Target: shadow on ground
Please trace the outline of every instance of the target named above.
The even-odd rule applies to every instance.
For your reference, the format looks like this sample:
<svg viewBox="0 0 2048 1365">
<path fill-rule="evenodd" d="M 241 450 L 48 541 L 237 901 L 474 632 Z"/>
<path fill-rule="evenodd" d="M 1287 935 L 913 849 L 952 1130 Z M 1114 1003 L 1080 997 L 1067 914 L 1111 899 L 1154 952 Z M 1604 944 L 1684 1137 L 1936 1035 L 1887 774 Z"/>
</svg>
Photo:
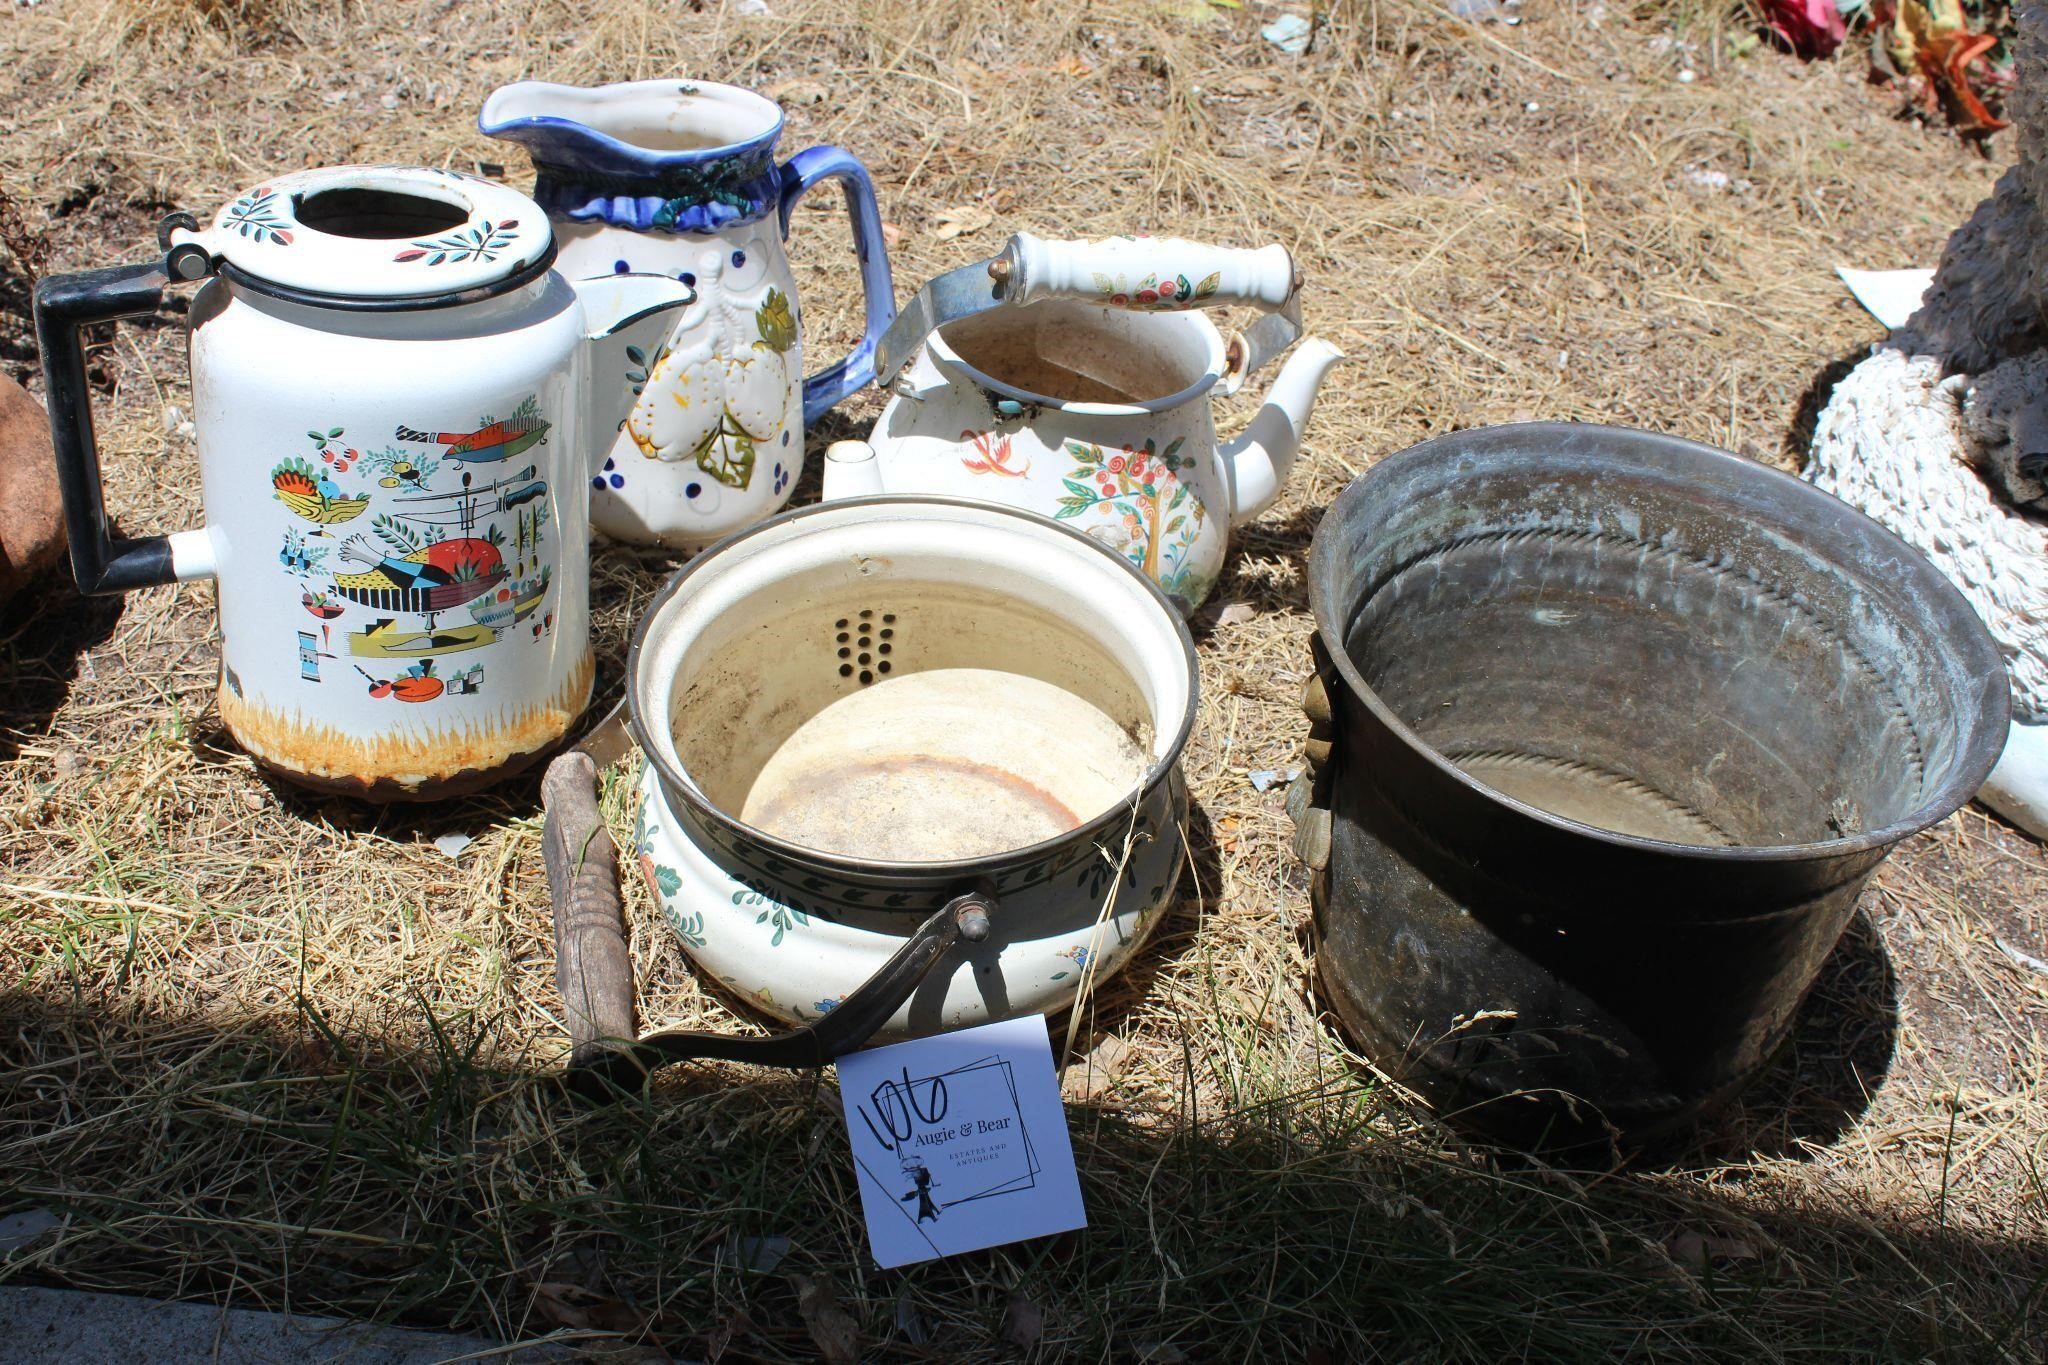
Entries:
<svg viewBox="0 0 2048 1365">
<path fill-rule="evenodd" d="M 121 597 L 80 597 L 70 585 L 67 566 L 59 565 L 40 574 L 0 608 L 0 678 L 5 678 L 4 701 L 0 701 L 0 763 L 17 757 L 23 742 L 46 734 L 55 714 L 64 706 L 76 688 L 93 684 L 90 676 L 81 679 L 82 658 L 112 638 L 124 610 Z"/>
<path fill-rule="evenodd" d="M 1047 1349 L 1129 1358 L 1170 1345 L 1190 1359 L 1237 1359 L 1260 1343 L 1302 1358 L 1611 1358 L 1633 1355 L 2026 1358 L 2040 1343 L 2044 1267 L 2036 1244 L 1935 1227 L 1911 1208 L 1788 1214 L 1749 1204 L 1711 1172 L 1563 1170 L 1463 1141 L 1405 1110 L 1362 1075 L 1336 1070 L 1309 1093 L 1236 1093 L 1210 1112 L 1190 1093 L 1165 1113 L 1101 1098 L 1069 1107 L 1090 1215 L 1088 1232 L 882 1275 L 865 1262 L 833 1086 L 819 1076 L 714 1065 L 669 1068 L 646 1093 L 603 1108 L 569 1101 L 545 1074 L 552 1060 L 505 1055 L 511 1032 L 480 1017 L 418 1018 L 409 1038 L 370 1038 L 308 1012 L 261 1018 L 141 1015 L 83 994 L 68 1001 L 16 988 L 0 997 L 0 1144 L 6 1209 L 45 1208 L 68 1221 L 1 1263 L 6 1277 L 528 1337 L 567 1326 L 691 1358 L 807 1356 L 814 1348 L 798 1298 L 804 1276 L 834 1281 L 871 1358 L 1000 1358 L 1023 1300 Z M 1889 1050 L 1888 969 L 1866 922 L 1845 938 L 1776 1069 L 1701 1141 L 1692 1164 L 1834 1141 L 1881 1079 Z M 770 1272 L 748 1270 L 754 1237 L 789 1237 L 789 1254 Z M 1182 926 L 1169 923 L 1148 959 L 1172 950 Z"/>
</svg>

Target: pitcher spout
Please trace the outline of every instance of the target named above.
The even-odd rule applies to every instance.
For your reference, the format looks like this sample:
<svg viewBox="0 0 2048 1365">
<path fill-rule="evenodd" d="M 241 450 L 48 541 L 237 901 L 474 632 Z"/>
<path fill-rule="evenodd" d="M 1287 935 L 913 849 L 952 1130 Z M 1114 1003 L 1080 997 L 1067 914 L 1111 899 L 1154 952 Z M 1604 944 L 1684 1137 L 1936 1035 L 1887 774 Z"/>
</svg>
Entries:
<svg viewBox="0 0 2048 1365">
<path fill-rule="evenodd" d="M 1300 439 L 1322 385 L 1333 365 L 1344 357 L 1336 347 L 1319 338 L 1304 339 L 1272 383 L 1267 399 L 1240 437 L 1222 446 L 1221 454 L 1229 493 L 1232 525 L 1239 525 L 1261 514 L 1272 504 L 1298 457 Z"/>
<path fill-rule="evenodd" d="M 698 301 L 695 288 L 665 275 L 630 273 L 595 277 L 571 282 L 583 309 L 585 338 L 583 425 L 581 436 L 594 473 L 611 449 L 639 394 L 627 373 L 636 369 L 644 378 L 650 371 L 650 364 L 674 330 L 680 310 Z"/>
</svg>

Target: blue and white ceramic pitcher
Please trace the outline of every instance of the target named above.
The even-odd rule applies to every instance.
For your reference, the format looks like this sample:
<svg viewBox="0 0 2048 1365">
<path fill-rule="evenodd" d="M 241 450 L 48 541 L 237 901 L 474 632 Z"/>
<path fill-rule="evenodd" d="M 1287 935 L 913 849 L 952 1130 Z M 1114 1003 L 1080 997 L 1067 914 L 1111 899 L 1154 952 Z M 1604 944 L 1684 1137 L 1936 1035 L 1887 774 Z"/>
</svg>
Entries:
<svg viewBox="0 0 2048 1365">
<path fill-rule="evenodd" d="M 638 400 L 592 485 L 592 527 L 617 540 L 696 549 L 771 514 L 784 505 L 803 467 L 805 425 L 871 380 L 875 342 L 894 316 L 892 285 L 871 178 L 856 157 L 835 146 L 812 147 L 779 164 L 774 155 L 784 122 L 778 104 L 750 90 L 712 83 L 655 80 L 586 88 L 526 81 L 500 88 L 485 102 L 478 122 L 484 134 L 524 144 L 537 168 L 534 196 L 553 221 L 562 271 L 573 279 L 608 273 L 662 272 L 698 291 L 664 347 L 634 355 L 629 378 Z M 865 333 L 852 355 L 804 379 L 799 307 L 783 243 L 797 199 L 829 178 L 843 182 L 865 297 Z"/>
</svg>

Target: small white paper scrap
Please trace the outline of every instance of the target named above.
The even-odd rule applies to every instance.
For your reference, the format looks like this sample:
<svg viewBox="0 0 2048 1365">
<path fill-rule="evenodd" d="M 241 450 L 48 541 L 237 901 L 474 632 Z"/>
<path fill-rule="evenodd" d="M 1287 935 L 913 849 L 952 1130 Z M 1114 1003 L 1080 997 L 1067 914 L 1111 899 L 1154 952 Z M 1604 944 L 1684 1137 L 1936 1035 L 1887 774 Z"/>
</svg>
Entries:
<svg viewBox="0 0 2048 1365">
<path fill-rule="evenodd" d="M 837 1067 L 871 1250 L 884 1269 L 1086 1227 L 1086 1219 L 1044 1017 L 1032 1015 L 843 1056 Z"/>
<path fill-rule="evenodd" d="M 473 837 L 462 833 L 451 833 L 436 837 L 433 841 L 435 847 L 451 859 L 456 859 L 473 841 Z"/>
<path fill-rule="evenodd" d="M 1895 330 L 1903 325 L 1918 308 L 1934 276 L 1934 270 L 1920 268 L 1880 271 L 1862 270 L 1838 266 L 1836 272 L 1858 302 L 1889 329 Z"/>
</svg>

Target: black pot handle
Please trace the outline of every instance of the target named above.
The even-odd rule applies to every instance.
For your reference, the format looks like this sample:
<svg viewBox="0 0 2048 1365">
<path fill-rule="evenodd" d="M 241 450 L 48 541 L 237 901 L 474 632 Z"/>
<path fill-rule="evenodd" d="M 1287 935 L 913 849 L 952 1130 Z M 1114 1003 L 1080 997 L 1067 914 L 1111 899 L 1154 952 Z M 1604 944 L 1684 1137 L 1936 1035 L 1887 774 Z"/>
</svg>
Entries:
<svg viewBox="0 0 2048 1365">
<path fill-rule="evenodd" d="M 648 1072 L 670 1061 L 713 1059 L 792 1068 L 819 1067 L 862 1046 L 892 1017 L 956 941 L 978 942 L 988 937 L 993 900 L 977 891 L 959 894 L 928 918 L 874 975 L 817 1022 L 764 1038 L 671 1029 L 636 1038 L 633 974 L 625 937 L 615 846 L 598 807 L 597 768 L 587 755 L 573 750 L 552 761 L 543 780 L 543 849 L 553 899 L 558 981 L 572 1044 L 566 1080 L 571 1090 L 593 1100 L 637 1090 Z"/>
<path fill-rule="evenodd" d="M 110 593 L 212 575 L 212 559 L 198 531 L 174 554 L 172 537 L 113 538 L 108 529 L 83 350 L 83 329 L 90 324 L 154 312 L 160 304 L 164 287 L 174 279 L 197 279 L 211 268 L 204 249 L 186 243 L 149 263 L 47 277 L 34 290 L 34 319 L 45 378 L 47 404 L 74 574 L 79 590 L 89 594 Z"/>
</svg>

